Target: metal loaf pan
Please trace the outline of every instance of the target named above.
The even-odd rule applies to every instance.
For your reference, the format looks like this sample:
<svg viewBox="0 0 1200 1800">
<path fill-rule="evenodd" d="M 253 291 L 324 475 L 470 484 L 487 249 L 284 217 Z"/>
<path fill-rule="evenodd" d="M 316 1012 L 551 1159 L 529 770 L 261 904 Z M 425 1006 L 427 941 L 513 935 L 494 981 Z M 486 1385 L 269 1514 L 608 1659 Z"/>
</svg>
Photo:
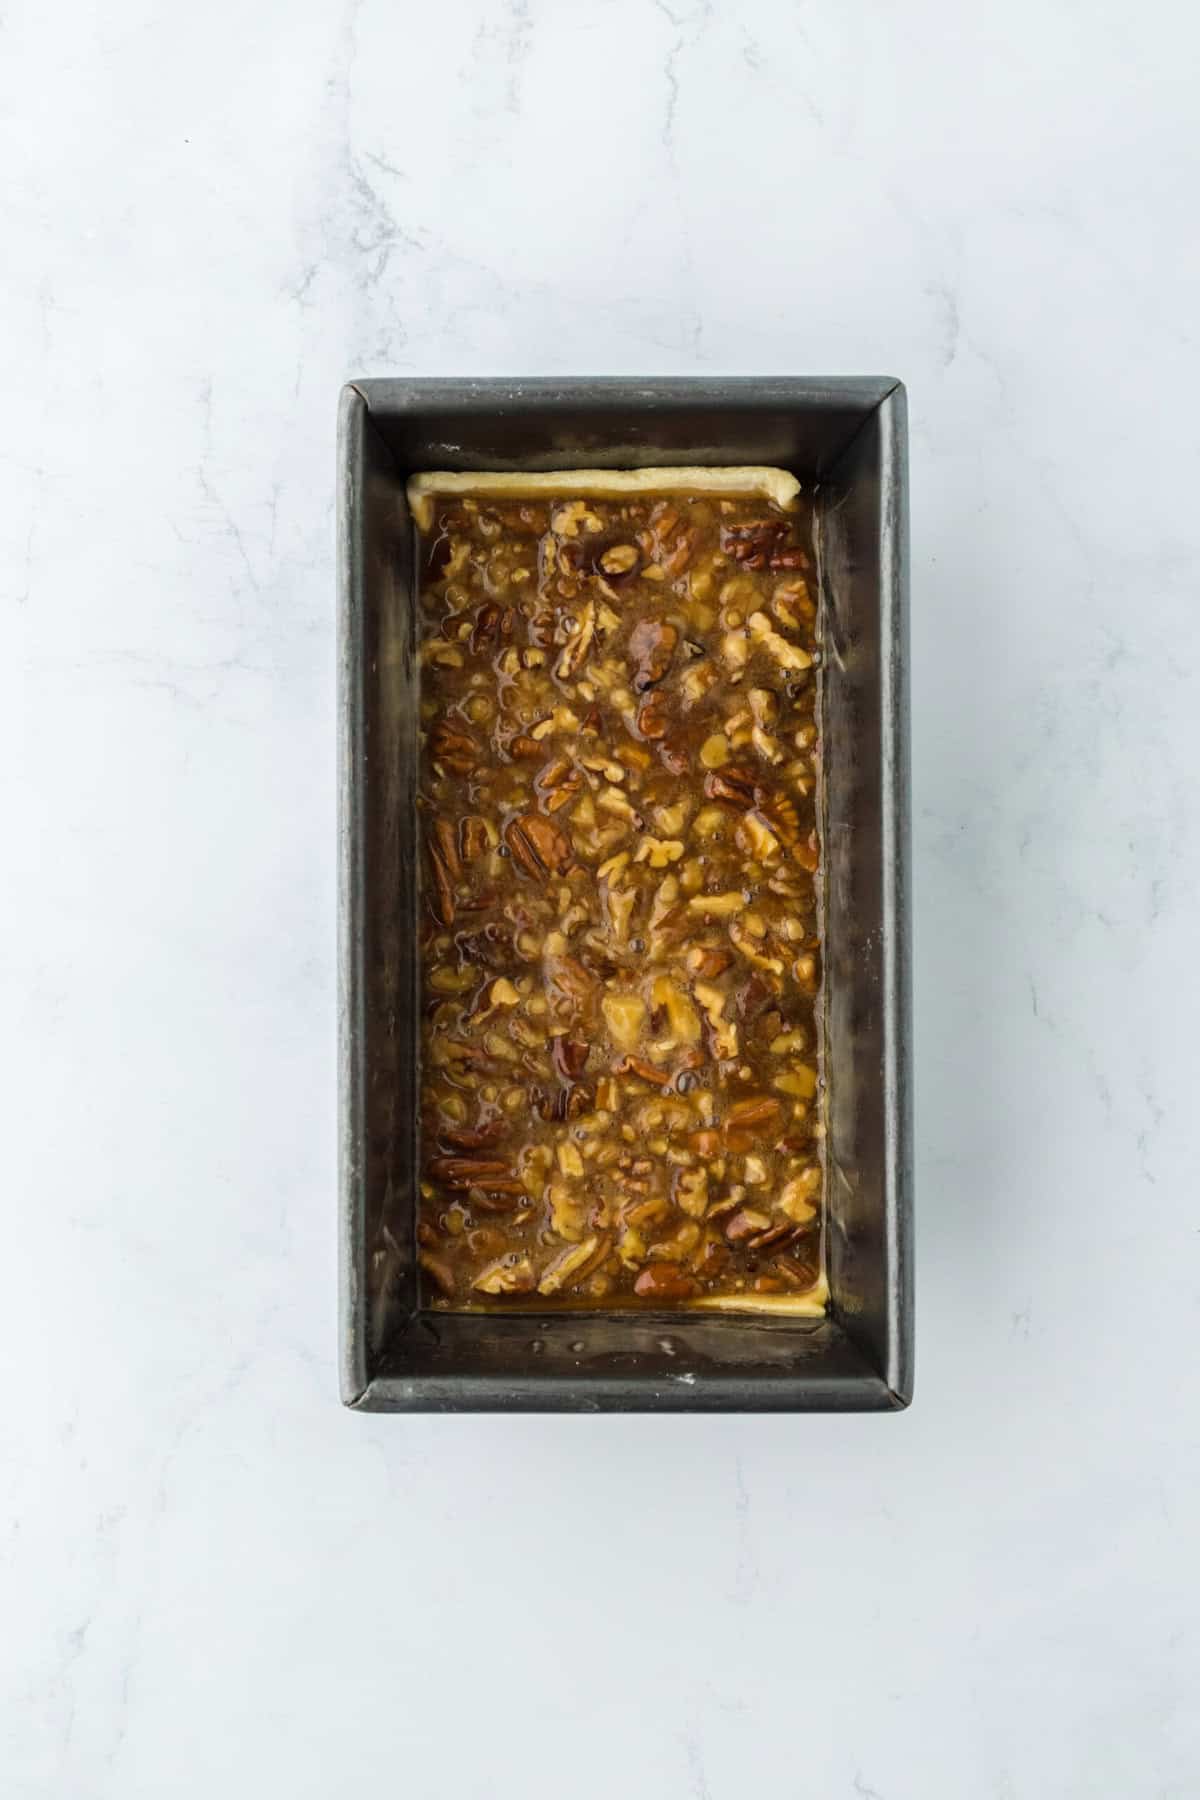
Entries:
<svg viewBox="0 0 1200 1800">
<path fill-rule="evenodd" d="M 912 1384 L 910 1035 L 908 838 L 906 413 L 904 388 L 891 379 L 364 380 L 342 391 L 338 444 L 341 758 L 340 897 L 341 1363 L 344 1402 L 365 1410 L 892 1410 L 908 1404 Z M 416 835 L 415 827 L 416 687 L 413 535 L 403 495 L 406 476 L 422 469 L 511 470 L 668 465 L 785 465 L 816 492 L 825 656 L 821 706 L 825 772 L 825 1055 L 829 1081 L 827 1266 L 833 1299 L 826 1320 L 627 1311 L 511 1315 L 422 1311 L 414 1268 Z"/>
</svg>

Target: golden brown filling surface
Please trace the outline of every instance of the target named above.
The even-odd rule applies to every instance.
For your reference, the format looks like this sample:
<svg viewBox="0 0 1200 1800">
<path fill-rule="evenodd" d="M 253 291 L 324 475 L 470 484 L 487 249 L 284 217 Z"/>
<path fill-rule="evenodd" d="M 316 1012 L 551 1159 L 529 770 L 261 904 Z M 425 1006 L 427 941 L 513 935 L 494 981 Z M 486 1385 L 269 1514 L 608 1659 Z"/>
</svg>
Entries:
<svg viewBox="0 0 1200 1800">
<path fill-rule="evenodd" d="M 606 499 L 435 498 L 420 548 L 422 918 L 419 961 L 422 1017 L 420 1260 L 428 1299 L 449 1307 L 815 1303 L 823 1296 L 819 1024 L 817 613 L 809 511 L 781 511 L 767 499 L 668 496 Z"/>
</svg>

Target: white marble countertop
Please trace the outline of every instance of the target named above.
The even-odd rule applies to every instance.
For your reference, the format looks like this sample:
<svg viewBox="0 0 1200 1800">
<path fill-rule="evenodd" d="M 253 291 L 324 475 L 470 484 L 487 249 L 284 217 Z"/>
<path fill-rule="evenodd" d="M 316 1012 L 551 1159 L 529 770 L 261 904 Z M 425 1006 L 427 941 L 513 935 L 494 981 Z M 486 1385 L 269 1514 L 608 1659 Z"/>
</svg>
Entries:
<svg viewBox="0 0 1200 1800">
<path fill-rule="evenodd" d="M 804 1800 L 1165 1800 L 1200 1792 L 1195 1565 L 1200 1274 L 1196 913 L 1200 877 L 1197 532 L 1196 12 L 1188 5 L 1012 0 L 1006 5 L 551 0 L 161 4 L 11 9 L 0 26 L 0 136 L 4 164 L 0 448 L 0 710 L 5 744 L 3 1438 L 0 1448 L 0 1790 L 7 1800 L 170 1800 L 351 1794 L 741 1800 L 751 1783 Z M 919 1369 L 913 1410 L 894 1418 L 368 1418 L 338 1407 L 335 1364 L 333 425 L 339 383 L 354 373 L 896 373 L 908 382 L 912 425 Z"/>
</svg>

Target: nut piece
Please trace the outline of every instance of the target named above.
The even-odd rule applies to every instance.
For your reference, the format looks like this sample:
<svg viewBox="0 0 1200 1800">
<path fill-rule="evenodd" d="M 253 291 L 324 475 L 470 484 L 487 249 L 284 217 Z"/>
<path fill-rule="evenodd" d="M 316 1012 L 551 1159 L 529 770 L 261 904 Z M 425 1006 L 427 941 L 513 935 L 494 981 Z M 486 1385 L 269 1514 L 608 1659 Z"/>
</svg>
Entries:
<svg viewBox="0 0 1200 1800">
<path fill-rule="evenodd" d="M 634 1291 L 638 1298 L 673 1303 L 691 1298 L 698 1292 L 698 1283 L 677 1264 L 661 1262 L 643 1268 L 634 1285 Z"/>
<path fill-rule="evenodd" d="M 596 607 L 592 600 L 584 606 L 577 622 L 578 628 L 565 647 L 556 666 L 555 673 L 560 680 L 567 680 L 573 677 L 587 656 L 594 636 L 596 619 Z"/>
<path fill-rule="evenodd" d="M 807 652 L 785 639 L 773 627 L 767 615 L 760 611 L 751 615 L 748 622 L 751 637 L 763 646 L 785 670 L 796 671 L 809 669 L 812 665 L 812 658 Z"/>
<path fill-rule="evenodd" d="M 608 994 L 601 1000 L 601 1010 L 610 1035 L 618 1048 L 628 1051 L 635 1050 L 641 1038 L 647 1011 L 645 1003 L 639 996 L 627 994 Z"/>
<path fill-rule="evenodd" d="M 798 1064 L 791 1070 L 775 1078 L 773 1085 L 780 1091 L 806 1101 L 814 1097 L 817 1090 L 817 1077 L 815 1069 L 808 1065 Z"/>
<path fill-rule="evenodd" d="M 661 840 L 647 835 L 639 844 L 634 860 L 638 863 L 648 862 L 651 869 L 661 869 L 682 858 L 684 847 L 681 840 Z"/>
<path fill-rule="evenodd" d="M 574 857 L 570 839 L 549 819 L 535 813 L 530 813 L 511 821 L 505 830 L 504 837 L 515 862 L 532 878 L 541 880 L 550 874 L 562 874 Z"/>
<path fill-rule="evenodd" d="M 751 1207 L 743 1207 L 730 1215 L 726 1221 L 724 1229 L 726 1238 L 730 1243 L 739 1243 L 755 1237 L 764 1230 L 770 1228 L 773 1222 L 770 1215 L 759 1209 Z"/>
<path fill-rule="evenodd" d="M 819 1165 L 811 1165 L 787 1183 L 779 1193 L 777 1207 L 795 1224 L 807 1224 L 816 1214 L 816 1203 L 821 1184 L 821 1171 Z"/>
<path fill-rule="evenodd" d="M 515 1180 L 510 1165 L 502 1159 L 461 1156 L 438 1156 L 431 1159 L 428 1166 L 430 1175 L 448 1189 L 463 1191 L 475 1186 L 486 1192 L 521 1193 L 521 1183 Z"/>
<path fill-rule="evenodd" d="M 676 1205 L 692 1219 L 702 1219 L 706 1210 L 708 1199 L 708 1171 L 701 1169 L 681 1169 L 676 1176 L 674 1197 Z"/>
<path fill-rule="evenodd" d="M 447 1260 L 424 1249 L 418 1256 L 419 1266 L 428 1274 L 444 1297 L 452 1298 L 456 1290 L 456 1282 L 452 1266 Z"/>
<path fill-rule="evenodd" d="M 477 1291 L 494 1296 L 527 1293 L 533 1291 L 537 1284 L 537 1279 L 528 1255 L 513 1259 L 504 1258 L 492 1264 L 475 1279 L 473 1286 Z"/>
<path fill-rule="evenodd" d="M 435 725 L 429 736 L 428 745 L 430 757 L 458 775 L 469 775 L 479 762 L 479 748 L 474 738 L 460 726 L 451 724 L 444 718 Z"/>
<path fill-rule="evenodd" d="M 538 1291 L 544 1295 L 555 1294 L 574 1277 L 581 1273 L 596 1253 L 599 1243 L 598 1237 L 591 1236 L 579 1244 L 571 1246 L 558 1254 L 546 1267 L 538 1284 Z"/>
<path fill-rule="evenodd" d="M 667 977 L 663 976 L 655 979 L 652 990 L 654 1004 L 665 1008 L 670 1035 L 679 1043 L 694 1044 L 700 1042 L 701 1032 L 700 1019 L 691 1001 L 674 982 Z"/>
<path fill-rule="evenodd" d="M 629 655 L 637 665 L 632 684 L 636 693 L 643 693 L 663 679 L 670 666 L 679 635 L 677 628 L 668 622 L 657 620 L 643 620 L 636 625 L 629 639 Z"/>
<path fill-rule="evenodd" d="M 721 549 L 744 567 L 756 570 L 765 569 L 769 559 L 778 549 L 789 528 L 786 520 L 767 519 L 746 525 L 724 526 L 721 531 Z"/>
<path fill-rule="evenodd" d="M 629 573 L 637 564 L 639 553 L 633 544 L 619 544 L 611 547 L 602 553 L 599 559 L 599 566 L 606 574 L 619 575 Z"/>
</svg>

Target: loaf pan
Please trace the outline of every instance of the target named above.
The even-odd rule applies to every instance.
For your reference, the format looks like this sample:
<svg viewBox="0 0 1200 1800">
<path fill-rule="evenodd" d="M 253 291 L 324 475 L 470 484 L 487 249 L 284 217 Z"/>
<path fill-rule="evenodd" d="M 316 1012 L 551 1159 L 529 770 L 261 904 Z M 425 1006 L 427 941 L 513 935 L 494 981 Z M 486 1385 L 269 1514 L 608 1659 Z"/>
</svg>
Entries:
<svg viewBox="0 0 1200 1800">
<path fill-rule="evenodd" d="M 891 378 L 663 380 L 429 380 L 359 380 L 342 390 L 338 440 L 340 839 L 339 921 L 341 1352 L 342 1399 L 359 1410 L 886 1411 L 907 1406 L 912 1390 L 912 1224 L 909 979 L 906 402 L 903 387 Z M 824 746 L 825 1028 L 829 1314 L 822 1320 L 664 1312 L 449 1313 L 421 1308 L 415 1269 L 416 1068 L 415 541 L 403 494 L 407 476 L 423 469 L 506 470 L 743 464 L 780 465 L 796 473 L 815 500 L 823 617 L 822 741 Z"/>
</svg>

